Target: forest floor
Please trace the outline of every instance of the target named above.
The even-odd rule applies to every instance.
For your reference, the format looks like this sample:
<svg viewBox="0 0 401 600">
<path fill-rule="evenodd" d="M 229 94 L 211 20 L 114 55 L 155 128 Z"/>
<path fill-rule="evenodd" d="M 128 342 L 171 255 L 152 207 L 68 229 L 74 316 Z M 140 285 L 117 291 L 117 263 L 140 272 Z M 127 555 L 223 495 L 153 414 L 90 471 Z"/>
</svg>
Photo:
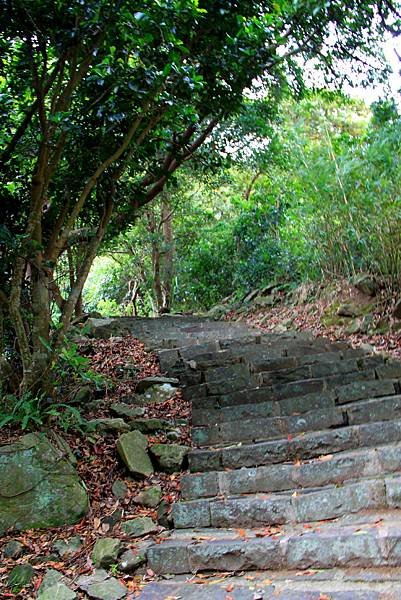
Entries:
<svg viewBox="0 0 401 600">
<path fill-rule="evenodd" d="M 323 288 L 320 293 L 308 300 L 297 303 L 287 303 L 285 293 L 277 305 L 268 309 L 251 307 L 247 310 L 234 310 L 227 313 L 226 318 L 230 320 L 242 320 L 267 332 L 277 331 L 283 324 L 290 329 L 312 332 L 316 337 L 324 336 L 336 341 L 346 341 L 357 347 L 363 344 L 369 344 L 375 352 L 384 352 L 396 358 L 401 358 L 401 321 L 394 318 L 392 312 L 395 300 L 384 292 L 378 295 L 374 300 L 358 291 L 348 282 L 343 280 L 328 288 Z M 347 323 L 327 324 L 327 315 L 333 312 L 332 307 L 337 307 L 342 303 L 350 303 L 355 305 L 370 306 L 372 317 L 376 330 L 368 333 L 349 333 Z M 381 323 L 385 324 L 384 331 L 380 331 Z"/>
<path fill-rule="evenodd" d="M 76 525 L 42 531 L 26 531 L 22 533 L 6 535 L 0 541 L 0 556 L 5 545 L 9 540 L 16 540 L 23 545 L 23 555 L 17 559 L 3 559 L 0 568 L 0 589 L 4 590 L 1 597 L 19 600 L 34 598 L 47 569 L 57 569 L 73 581 L 80 575 L 92 572 L 93 567 L 90 557 L 93 546 L 98 538 L 111 535 L 126 540 L 120 529 L 120 520 L 145 515 L 157 521 L 157 510 L 138 505 L 132 500 L 142 489 L 157 484 L 161 486 L 164 500 L 169 506 L 180 497 L 180 473 L 170 474 L 156 472 L 151 476 L 140 481 L 127 477 L 126 471 L 118 459 L 115 447 L 117 433 L 102 434 L 78 432 L 66 433 L 60 431 L 71 447 L 78 460 L 77 471 L 88 489 L 91 505 L 90 513 Z M 310 331 L 319 336 L 325 336 L 335 340 L 347 340 L 354 346 L 369 344 L 377 351 L 383 351 L 395 357 L 401 358 L 401 331 L 397 331 L 385 305 L 378 303 L 374 311 L 374 322 L 379 323 L 384 316 L 391 323 L 387 333 L 360 334 L 347 333 L 344 326 L 324 325 L 324 318 L 334 298 L 323 296 L 295 305 L 287 305 L 284 300 L 273 308 L 263 309 L 250 308 L 246 311 L 232 311 L 225 315 L 227 319 L 242 320 L 265 331 L 277 331 L 277 327 L 285 324 L 290 328 Z M 106 340 L 90 340 L 90 344 L 82 345 L 80 352 L 89 358 L 92 370 L 104 376 L 111 386 L 107 387 L 104 397 L 95 409 L 83 410 L 82 418 L 89 419 L 111 416 L 109 406 L 135 393 L 137 382 L 142 378 L 160 373 L 156 355 L 145 351 L 144 345 L 132 336 Z M 187 425 L 177 426 L 181 438 L 175 442 L 191 446 L 191 409 L 179 389 L 174 397 L 164 403 L 147 406 L 145 416 L 175 421 L 182 419 L 187 421 Z M 6 589 L 6 580 L 11 569 L 17 564 L 31 562 L 35 571 L 35 576 L 30 586 L 16 593 Z M 121 573 L 114 573 L 132 594 L 132 598 L 138 597 L 142 586 L 154 578 L 154 572 L 145 569 L 134 575 Z M 71 557 L 61 558 L 54 555 L 53 545 L 56 540 L 66 539 L 78 535 L 82 541 L 81 549 Z M 7 427 L 0 430 L 0 444 L 6 444 L 16 440 L 23 432 L 15 428 Z M 343 285 L 339 291 L 335 301 L 363 301 L 352 288 Z M 129 489 L 124 498 L 116 498 L 112 490 L 112 484 L 118 479 L 123 479 Z M 122 379 L 121 372 L 128 359 L 135 364 L 137 371 L 133 379 Z M 164 433 L 159 433 L 149 436 L 150 443 L 170 443 Z M 159 532 L 147 537 L 159 542 L 163 540 L 164 527 L 159 527 Z M 130 542 L 128 546 L 135 550 L 135 543 Z"/>
<path fill-rule="evenodd" d="M 87 516 L 76 525 L 46 530 L 32 530 L 3 536 L 0 542 L 0 556 L 5 545 L 11 540 L 16 540 L 23 545 L 23 554 L 18 560 L 2 558 L 0 566 L 0 597 L 21 600 L 35 598 L 35 591 L 40 585 L 46 570 L 55 569 L 64 574 L 72 581 L 81 575 L 92 572 L 93 568 L 90 557 L 95 542 L 99 537 L 110 536 L 124 540 L 128 537 L 120 531 L 120 520 L 144 515 L 157 521 L 157 510 L 137 504 L 132 500 L 141 490 L 150 486 L 160 485 L 163 494 L 162 498 L 169 506 L 179 498 L 180 488 L 180 474 L 156 472 L 149 477 L 139 480 L 128 477 L 125 468 L 118 459 L 116 451 L 116 433 L 66 433 L 59 429 L 59 434 L 65 438 L 77 458 L 77 471 L 87 488 L 91 507 Z M 82 410 L 82 418 L 89 419 L 110 417 L 109 404 L 122 401 L 135 393 L 137 382 L 145 377 L 157 375 L 160 371 L 156 355 L 145 351 L 144 345 L 132 336 L 103 340 L 93 340 L 81 347 L 82 354 L 90 359 L 91 369 L 104 376 L 110 387 L 96 409 Z M 147 406 L 144 417 L 169 419 L 173 423 L 178 419 L 186 420 L 188 424 L 175 427 L 180 431 L 180 438 L 174 442 L 190 446 L 190 405 L 182 397 L 179 389 L 173 398 L 163 403 Z M 6 589 L 7 576 L 14 566 L 27 562 L 33 565 L 35 572 L 31 585 L 16 593 Z M 63 559 L 54 554 L 53 545 L 55 541 L 68 539 L 78 535 L 82 541 L 81 549 L 73 556 Z M 144 583 L 155 575 L 146 571 L 136 576 L 119 573 L 119 578 L 133 594 L 133 598 Z M 26 432 L 16 428 L 7 427 L 0 430 L 0 445 L 10 443 Z M 137 367 L 136 377 L 130 380 L 121 378 L 121 369 L 130 359 Z M 116 480 L 123 480 L 129 489 L 123 498 L 115 498 L 111 487 Z M 147 436 L 150 443 L 170 443 L 163 432 Z M 159 527 L 157 537 L 161 541 L 163 537 L 163 528 Z M 127 547 L 135 549 L 135 543 L 129 543 Z"/>
</svg>

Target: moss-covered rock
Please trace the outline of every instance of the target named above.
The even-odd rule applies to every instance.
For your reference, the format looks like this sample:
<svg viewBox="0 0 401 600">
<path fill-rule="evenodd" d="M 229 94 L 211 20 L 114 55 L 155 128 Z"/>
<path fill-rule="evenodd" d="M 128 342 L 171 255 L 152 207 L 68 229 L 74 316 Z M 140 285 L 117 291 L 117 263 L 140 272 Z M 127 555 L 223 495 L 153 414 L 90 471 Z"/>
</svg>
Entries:
<svg viewBox="0 0 401 600">
<path fill-rule="evenodd" d="M 153 433 L 157 431 L 168 431 L 174 429 L 174 425 L 168 421 L 164 419 L 152 418 L 142 418 L 131 421 L 130 426 L 132 430 L 137 430 L 143 433 Z"/>
<path fill-rule="evenodd" d="M 108 568 L 112 564 L 117 562 L 117 559 L 121 549 L 121 541 L 118 539 L 105 537 L 97 540 L 94 546 L 92 554 L 92 561 L 95 567 L 100 568 L 98 567 Z"/>
<path fill-rule="evenodd" d="M 157 506 L 160 502 L 162 497 L 162 491 L 159 485 L 149 487 L 148 489 L 142 491 L 136 496 L 132 499 L 136 503 L 141 504 L 146 507 L 153 508 Z"/>
<path fill-rule="evenodd" d="M 15 566 L 9 574 L 7 584 L 13 591 L 17 592 L 23 588 L 28 585 L 34 576 L 35 572 L 31 564 L 27 563 Z"/>
<path fill-rule="evenodd" d="M 44 434 L 30 434 L 23 437 L 16 443 L 0 447 L 0 534 L 9 529 L 23 530 L 53 527 L 75 523 L 85 515 L 88 509 L 88 499 L 86 491 L 74 468 L 69 461 L 65 447 L 51 441 Z"/>
<path fill-rule="evenodd" d="M 191 448 L 187 446 L 176 444 L 155 444 L 151 447 L 150 451 L 160 469 L 169 473 L 177 472 L 181 470 L 186 456 Z"/>
<path fill-rule="evenodd" d="M 149 517 L 136 517 L 138 518 L 131 519 L 124 522 L 121 526 L 122 531 L 126 534 L 132 537 L 140 537 L 147 534 L 157 531 L 157 526 L 155 522 Z"/>
<path fill-rule="evenodd" d="M 66 580 L 62 574 L 55 570 L 49 569 L 46 573 L 39 588 L 38 593 L 37 600 L 74 600 L 77 596 L 76 592 L 72 591 L 66 584 Z"/>
<path fill-rule="evenodd" d="M 125 464 L 131 473 L 147 476 L 153 474 L 153 466 L 146 449 L 147 447 L 147 438 L 140 431 L 134 431 L 120 435 L 117 443 L 117 451 Z"/>
</svg>

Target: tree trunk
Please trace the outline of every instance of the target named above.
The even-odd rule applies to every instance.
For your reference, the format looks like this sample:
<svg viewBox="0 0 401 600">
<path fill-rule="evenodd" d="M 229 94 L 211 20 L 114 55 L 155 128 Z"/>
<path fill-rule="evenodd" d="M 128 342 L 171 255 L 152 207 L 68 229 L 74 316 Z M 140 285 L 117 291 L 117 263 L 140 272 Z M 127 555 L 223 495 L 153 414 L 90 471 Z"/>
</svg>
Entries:
<svg viewBox="0 0 401 600">
<path fill-rule="evenodd" d="M 172 211 L 167 201 L 163 198 L 162 207 L 162 220 L 163 242 L 164 247 L 163 258 L 162 299 L 162 303 L 161 312 L 168 313 L 171 311 L 172 301 L 173 279 L 174 267 L 174 245 L 172 219 Z"/>
</svg>

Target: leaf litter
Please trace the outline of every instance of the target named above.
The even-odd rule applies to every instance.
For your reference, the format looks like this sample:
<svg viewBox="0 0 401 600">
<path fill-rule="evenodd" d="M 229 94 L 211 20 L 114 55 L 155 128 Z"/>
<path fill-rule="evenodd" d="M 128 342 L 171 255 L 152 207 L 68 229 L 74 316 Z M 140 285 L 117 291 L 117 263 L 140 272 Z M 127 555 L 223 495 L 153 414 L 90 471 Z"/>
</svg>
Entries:
<svg viewBox="0 0 401 600">
<path fill-rule="evenodd" d="M 79 432 L 67 433 L 59 431 L 69 444 L 77 460 L 77 471 L 86 486 L 90 500 L 90 510 L 85 518 L 75 525 L 45 530 L 31 530 L 5 534 L 0 541 L 0 556 L 5 545 L 11 540 L 16 540 L 22 544 L 23 554 L 19 559 L 3 558 L 0 570 L 0 589 L 5 590 L 9 572 L 18 564 L 32 563 L 36 574 L 30 585 L 15 594 L 9 589 L 3 597 L 15 600 L 26 600 L 33 597 L 40 584 L 47 569 L 56 569 L 73 581 L 82 574 L 92 573 L 93 568 L 90 555 L 97 539 L 110 536 L 123 539 L 128 548 L 135 549 L 136 543 L 120 531 L 118 516 L 123 520 L 139 516 L 148 516 L 157 522 L 157 510 L 132 502 L 138 493 L 152 485 L 159 485 L 162 489 L 162 500 L 170 505 L 180 498 L 180 473 L 170 474 L 159 472 L 141 480 L 131 478 L 123 465 L 119 462 L 115 448 L 118 432 L 112 432 L 84 434 Z M 94 408 L 90 407 L 82 411 L 82 416 L 87 420 L 113 416 L 110 411 L 110 405 L 117 402 L 123 402 L 135 394 L 137 383 L 145 377 L 161 375 L 156 354 L 146 351 L 144 344 L 129 334 L 123 338 L 92 339 L 80 344 L 80 353 L 89 359 L 91 369 L 104 377 L 105 385 L 104 395 Z M 180 436 L 173 442 L 161 431 L 148 436 L 149 444 L 157 443 L 177 443 L 191 446 L 191 404 L 184 400 L 180 388 L 173 397 L 162 403 L 145 406 L 144 417 L 165 419 L 170 421 Z M 65 540 L 78 535 L 82 541 L 80 549 L 70 556 L 61 558 L 54 554 L 53 545 L 55 541 Z M 120 580 L 136 598 L 144 579 L 148 580 L 154 577 L 154 573 L 145 572 L 144 576 L 120 574 Z M 0 445 L 11 443 L 25 433 L 17 428 L 5 427 L 0 432 Z M 116 499 L 111 489 L 116 479 L 124 480 L 128 493 L 122 498 Z M 160 532 L 140 539 L 163 540 L 163 528 L 159 527 Z M 133 375 L 127 378 L 127 364 L 132 370 Z M 86 597 L 78 591 L 78 598 Z M 61 401 L 69 401 L 65 397 Z"/>
</svg>

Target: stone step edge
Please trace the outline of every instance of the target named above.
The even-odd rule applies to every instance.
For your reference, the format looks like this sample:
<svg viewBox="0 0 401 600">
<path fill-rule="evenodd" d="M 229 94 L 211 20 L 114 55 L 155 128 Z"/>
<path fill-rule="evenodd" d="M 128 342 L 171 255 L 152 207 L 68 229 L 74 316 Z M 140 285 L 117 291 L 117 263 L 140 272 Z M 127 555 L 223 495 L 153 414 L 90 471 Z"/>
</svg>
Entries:
<svg viewBox="0 0 401 600">
<path fill-rule="evenodd" d="M 196 426 L 192 428 L 192 437 L 194 445 L 203 448 L 220 443 L 250 442 L 255 441 L 260 442 L 279 439 L 286 435 L 296 435 L 300 433 L 325 429 L 340 428 L 346 426 L 378 421 L 388 421 L 396 417 L 401 417 L 401 395 L 397 393 L 394 385 L 392 393 L 390 386 L 386 395 L 340 404 L 336 404 L 333 397 L 333 405 L 311 410 L 304 413 L 292 415 L 242 417 L 238 428 L 238 421 L 221 421 L 214 424 L 211 418 L 208 426 Z M 387 411 L 379 410 L 386 404 Z"/>
<path fill-rule="evenodd" d="M 319 392 L 314 392 L 304 395 L 286 398 L 279 400 L 266 400 L 253 403 L 236 404 L 229 406 L 219 406 L 215 408 L 192 408 L 192 419 L 193 427 L 201 428 L 215 424 L 229 423 L 241 419 L 284 417 L 298 416 L 303 415 L 309 412 L 341 406 L 348 407 L 352 402 L 344 402 L 341 404 L 336 403 L 336 389 L 341 392 L 341 385 L 337 388 L 333 388 Z M 368 397 L 362 400 L 355 400 L 354 402 L 359 402 L 370 401 L 374 397 Z M 394 386 L 394 392 L 389 395 L 393 396 L 398 396 Z M 392 382 L 395 380 L 382 380 Z M 375 397 L 380 399 L 380 395 Z M 375 382 L 378 380 L 371 380 Z"/>
<path fill-rule="evenodd" d="M 185 529 L 193 527 L 204 527 L 223 528 L 235 526 L 250 527 L 254 522 L 260 525 L 281 525 L 285 523 L 310 523 L 333 519 L 350 514 L 360 513 L 366 510 L 388 510 L 401 508 L 401 475 L 386 473 L 380 476 L 363 478 L 357 481 L 349 481 L 340 486 L 331 485 L 305 490 L 293 489 L 281 493 L 237 495 L 225 498 L 217 497 L 175 503 L 171 511 L 175 527 L 179 529 Z"/>
<path fill-rule="evenodd" d="M 269 375 L 284 376 L 291 371 L 303 368 L 305 369 L 321 368 L 337 365 L 337 368 L 347 369 L 347 364 L 358 363 L 360 369 L 364 363 L 378 365 L 386 364 L 386 357 L 380 354 L 361 354 L 353 349 L 339 351 L 323 352 L 298 356 L 284 356 L 266 355 L 262 352 L 253 351 L 252 355 L 244 353 L 244 355 L 233 355 L 227 350 L 209 354 L 213 356 L 203 360 L 184 360 L 185 371 L 182 378 L 193 375 L 194 371 L 201 372 L 200 381 L 203 382 L 216 380 L 220 370 L 229 369 L 238 369 L 240 365 L 247 366 L 250 373 L 260 373 L 267 377 Z M 188 378 L 187 387 L 194 385 L 196 381 Z"/>
<path fill-rule="evenodd" d="M 401 566 L 401 512 L 400 520 L 392 524 L 376 525 L 341 526 L 321 531 L 307 530 L 301 533 L 287 534 L 282 536 L 275 534 L 247 539 L 246 530 L 238 535 L 228 530 L 226 539 L 204 539 L 209 534 L 199 531 L 199 541 L 181 541 L 167 540 L 161 544 L 150 547 L 147 552 L 148 566 L 157 574 L 181 574 L 208 571 L 227 572 L 279 570 L 324 569 L 345 567 L 350 568 L 397 567 Z"/>
<path fill-rule="evenodd" d="M 311 484 L 314 475 L 317 479 L 328 462 L 327 470 L 334 469 L 333 476 L 322 474 L 320 479 L 325 479 L 326 483 L 321 485 L 335 485 L 358 480 L 375 475 L 382 475 L 401 472 L 401 442 L 377 445 L 373 448 L 362 448 L 340 451 L 332 455 L 324 455 L 304 461 L 293 461 L 255 467 L 241 467 L 237 469 L 184 474 L 181 478 L 181 500 L 186 501 L 218 497 L 225 497 L 236 494 L 246 494 L 269 493 L 312 488 L 317 487 L 317 483 Z M 246 478 L 254 482 L 260 478 L 270 482 L 269 489 L 249 489 L 253 484 L 246 485 Z M 242 491 L 231 492 L 232 480 L 237 480 L 237 489 Z M 390 454 L 387 464 L 384 468 L 381 462 L 386 453 Z M 390 453 L 400 454 L 398 462 Z M 359 476 L 354 473 L 355 467 L 359 467 Z M 204 492 L 200 495 L 194 495 L 199 494 L 202 484 Z M 340 463 L 349 461 L 345 466 Z M 283 483 L 278 484 L 281 479 Z"/>
<path fill-rule="evenodd" d="M 203 590 L 202 597 L 211 600 L 221 600 L 228 597 L 227 589 L 243 600 L 252 600 L 256 594 L 261 598 L 276 600 L 321 600 L 322 596 L 332 600 L 377 600 L 381 598 L 387 600 L 398 600 L 401 596 L 401 577 L 397 577 L 391 567 L 363 570 L 359 576 L 356 569 L 338 569 L 306 570 L 304 575 L 301 571 L 266 571 L 262 573 L 249 571 L 246 576 L 241 574 L 222 578 L 221 574 L 217 573 L 207 578 L 207 592 Z M 141 599 L 146 600 L 163 600 L 177 598 L 196 600 L 200 598 L 198 586 L 203 581 L 195 577 L 185 580 L 167 579 L 151 582 L 142 589 Z"/>
<path fill-rule="evenodd" d="M 238 468 L 238 464 L 245 467 L 254 467 L 262 465 L 277 464 L 303 458 L 312 458 L 327 454 L 334 454 L 343 450 L 370 447 L 383 444 L 385 442 L 401 442 L 401 419 L 389 421 L 379 421 L 329 430 L 314 431 L 304 434 L 300 434 L 267 442 L 261 442 L 250 444 L 232 444 L 192 450 L 189 454 L 190 472 L 207 472 L 217 470 Z M 251 461 L 244 459 L 244 453 L 253 456 L 258 453 L 261 457 Z"/>
<path fill-rule="evenodd" d="M 191 401 L 193 409 L 217 409 L 246 404 L 259 404 L 269 400 L 280 401 L 307 395 L 313 393 L 323 393 L 332 390 L 342 398 L 347 389 L 356 384 L 367 384 L 368 382 L 377 386 L 385 386 L 386 382 L 392 382 L 397 388 L 397 392 L 401 390 L 399 377 L 384 377 L 380 376 L 377 369 L 371 369 L 357 370 L 350 373 L 338 373 L 328 376 L 309 379 L 302 379 L 289 382 L 277 383 L 273 385 L 255 385 L 253 381 L 249 387 L 244 387 L 241 382 L 243 378 L 233 378 L 224 382 L 205 383 L 191 388 L 183 388 L 184 398 Z M 346 404 L 347 398 L 338 402 Z"/>
<path fill-rule="evenodd" d="M 322 352 L 333 351 L 346 351 L 352 349 L 350 344 L 343 342 L 333 342 L 326 338 L 312 337 L 301 337 L 296 333 L 287 335 L 285 334 L 264 334 L 257 330 L 256 332 L 249 335 L 237 336 L 230 338 L 218 338 L 214 340 L 201 343 L 197 343 L 180 346 L 161 347 L 157 348 L 158 357 L 162 370 L 167 370 L 176 368 L 185 361 L 195 360 L 206 353 L 220 352 L 228 350 L 234 354 L 242 353 L 244 349 L 261 348 L 273 348 L 278 341 L 286 341 L 313 347 L 313 343 L 317 341 L 316 348 L 320 348 Z M 354 348 L 355 352 L 361 356 L 368 353 L 358 348 Z M 281 356 L 286 356 L 286 354 L 281 354 Z"/>
</svg>

